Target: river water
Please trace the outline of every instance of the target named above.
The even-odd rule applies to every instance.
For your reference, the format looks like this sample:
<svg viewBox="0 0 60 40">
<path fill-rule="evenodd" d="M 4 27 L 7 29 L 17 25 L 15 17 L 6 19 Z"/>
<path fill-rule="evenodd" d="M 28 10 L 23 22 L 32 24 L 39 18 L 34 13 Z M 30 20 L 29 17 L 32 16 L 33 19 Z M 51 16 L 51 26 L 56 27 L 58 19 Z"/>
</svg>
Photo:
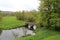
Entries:
<svg viewBox="0 0 60 40">
<path fill-rule="evenodd" d="M 24 27 L 20 27 L 22 28 L 18 28 L 9 30 L 3 30 L 1 35 L 0 36 L 0 40 L 16 40 L 14 39 L 18 38 L 28 35 L 35 35 L 35 33 L 31 30 L 28 29 Z"/>
</svg>

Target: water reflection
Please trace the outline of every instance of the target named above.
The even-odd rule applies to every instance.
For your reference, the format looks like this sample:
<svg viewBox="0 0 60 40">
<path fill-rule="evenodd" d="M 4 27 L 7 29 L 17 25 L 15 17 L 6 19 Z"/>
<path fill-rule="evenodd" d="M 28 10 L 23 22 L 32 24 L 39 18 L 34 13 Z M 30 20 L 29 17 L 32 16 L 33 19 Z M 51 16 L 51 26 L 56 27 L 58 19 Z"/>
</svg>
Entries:
<svg viewBox="0 0 60 40">
<path fill-rule="evenodd" d="M 0 36 L 2 32 L 2 31 L 1 27 L 0 30 Z"/>
<path fill-rule="evenodd" d="M 1 35 L 0 36 L 0 40 L 15 40 L 15 38 L 17 38 L 28 35 L 35 35 L 35 33 L 31 30 L 28 29 L 24 27 L 22 27 L 20 28 L 8 30 L 3 30 Z"/>
</svg>

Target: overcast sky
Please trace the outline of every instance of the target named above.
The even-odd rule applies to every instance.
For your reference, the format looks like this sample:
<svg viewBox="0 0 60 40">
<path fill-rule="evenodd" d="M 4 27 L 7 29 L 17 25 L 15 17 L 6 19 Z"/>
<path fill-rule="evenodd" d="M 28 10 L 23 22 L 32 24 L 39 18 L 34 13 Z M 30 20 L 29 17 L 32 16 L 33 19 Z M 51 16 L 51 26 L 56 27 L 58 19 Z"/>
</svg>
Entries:
<svg viewBox="0 0 60 40">
<path fill-rule="evenodd" d="M 36 11 L 39 5 L 39 1 L 37 0 L 0 0 L 0 10 L 7 11 L 15 11 L 28 10 L 33 10 L 34 8 Z"/>
</svg>

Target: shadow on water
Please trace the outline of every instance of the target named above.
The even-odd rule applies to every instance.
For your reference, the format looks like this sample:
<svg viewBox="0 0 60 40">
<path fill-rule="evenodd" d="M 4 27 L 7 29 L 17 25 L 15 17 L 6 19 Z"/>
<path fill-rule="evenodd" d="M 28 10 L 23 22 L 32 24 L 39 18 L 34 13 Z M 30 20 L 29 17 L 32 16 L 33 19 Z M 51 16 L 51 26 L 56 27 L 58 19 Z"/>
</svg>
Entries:
<svg viewBox="0 0 60 40">
<path fill-rule="evenodd" d="M 18 28 L 9 30 L 2 30 L 0 29 L 1 34 L 0 32 L 1 36 L 0 34 L 0 40 L 15 40 L 15 38 L 18 38 L 29 35 L 35 35 L 35 33 L 31 30 L 28 29 L 24 27 L 20 27 L 22 28 Z"/>
<path fill-rule="evenodd" d="M 2 32 L 2 28 L 0 28 L 0 36 Z"/>
</svg>

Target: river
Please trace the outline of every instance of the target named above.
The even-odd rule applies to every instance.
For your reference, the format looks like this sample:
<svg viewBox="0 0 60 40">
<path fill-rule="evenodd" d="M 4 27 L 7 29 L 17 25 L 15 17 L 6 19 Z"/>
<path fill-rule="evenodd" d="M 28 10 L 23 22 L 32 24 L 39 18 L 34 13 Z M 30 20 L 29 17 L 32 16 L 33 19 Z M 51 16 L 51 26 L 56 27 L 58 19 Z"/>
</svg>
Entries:
<svg viewBox="0 0 60 40">
<path fill-rule="evenodd" d="M 0 40 L 16 40 L 14 39 L 18 38 L 28 35 L 35 35 L 35 33 L 31 30 L 28 29 L 24 27 L 20 27 L 22 28 L 18 28 L 9 30 L 2 30 L 2 32 L 0 36 Z"/>
</svg>

